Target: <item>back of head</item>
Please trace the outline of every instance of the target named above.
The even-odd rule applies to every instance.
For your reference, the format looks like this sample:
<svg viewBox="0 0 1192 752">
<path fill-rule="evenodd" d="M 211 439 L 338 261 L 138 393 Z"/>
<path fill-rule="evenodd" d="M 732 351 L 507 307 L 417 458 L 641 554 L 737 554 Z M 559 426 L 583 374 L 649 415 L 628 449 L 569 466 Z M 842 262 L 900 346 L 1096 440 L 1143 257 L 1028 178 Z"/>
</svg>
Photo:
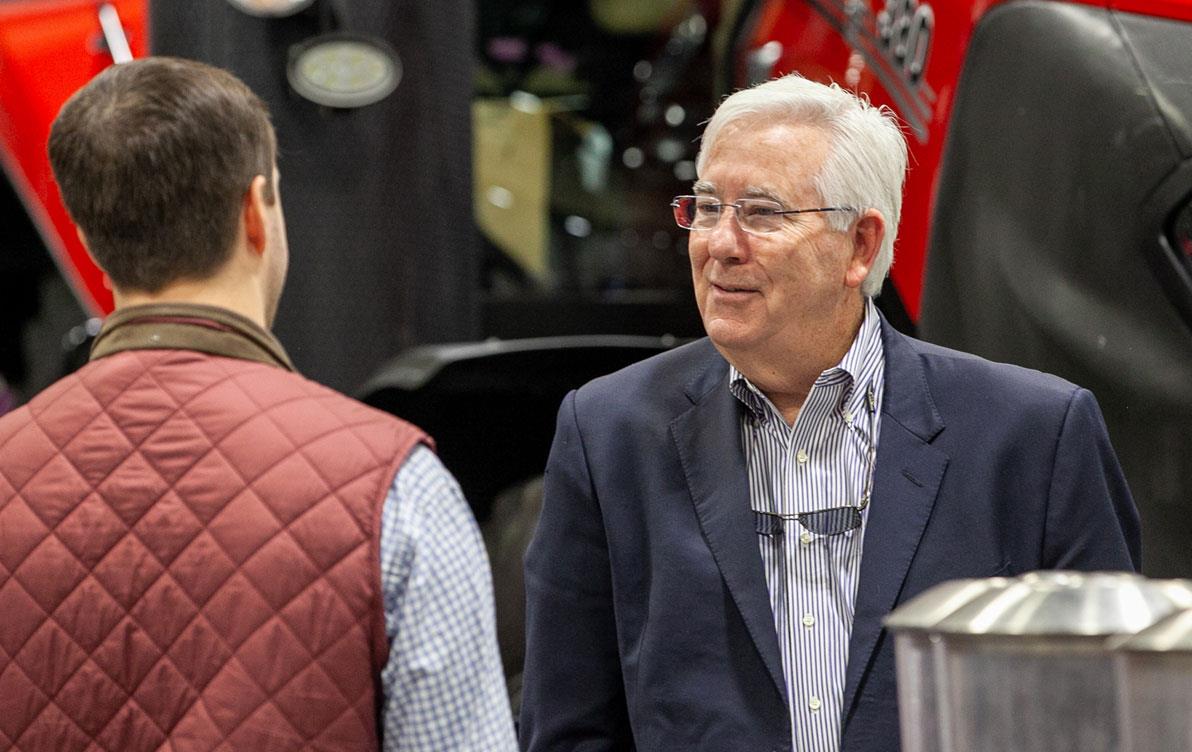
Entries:
<svg viewBox="0 0 1192 752">
<path fill-rule="evenodd" d="M 815 182 L 823 205 L 878 209 L 886 219 L 886 232 L 874 263 L 862 286 L 862 293 L 871 296 L 878 294 L 893 259 L 893 248 L 900 216 L 903 183 L 907 164 L 907 148 L 905 139 L 893 113 L 886 107 L 874 107 L 865 100 L 833 84 L 825 85 L 792 74 L 734 93 L 720 105 L 704 130 L 696 171 L 702 174 L 709 154 L 718 137 L 731 138 L 739 128 L 776 123 L 807 125 L 822 128 L 830 137 L 830 151 Z M 845 230 L 853 217 L 846 212 L 826 215 L 836 229 Z M 792 152 L 791 159 L 798 159 L 800 155 Z"/>
<path fill-rule="evenodd" d="M 226 71 L 193 61 L 162 57 L 151 57 L 107 68 L 68 100 L 53 123 L 49 143 L 50 162 L 67 209 L 84 234 L 92 255 L 118 288 L 153 293 L 179 279 L 203 279 L 215 273 L 227 260 L 235 237 L 241 202 L 255 175 L 267 176 L 267 196 L 270 200 L 276 144 L 266 107 L 246 85 Z"/>
</svg>

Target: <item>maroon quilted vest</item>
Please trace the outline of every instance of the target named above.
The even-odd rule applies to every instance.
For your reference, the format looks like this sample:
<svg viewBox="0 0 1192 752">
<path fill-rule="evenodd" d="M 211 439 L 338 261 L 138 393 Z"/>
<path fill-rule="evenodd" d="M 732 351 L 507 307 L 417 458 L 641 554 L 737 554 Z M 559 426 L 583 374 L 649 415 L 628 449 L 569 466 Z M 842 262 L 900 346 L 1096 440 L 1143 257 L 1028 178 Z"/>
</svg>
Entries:
<svg viewBox="0 0 1192 752">
<path fill-rule="evenodd" d="M 387 653 L 379 579 L 379 525 L 382 503 L 400 462 L 424 436 L 415 428 L 278 367 L 185 350 L 134 350 L 96 360 L 0 420 L 0 750 L 40 751 L 377 750 L 377 681 Z"/>
</svg>

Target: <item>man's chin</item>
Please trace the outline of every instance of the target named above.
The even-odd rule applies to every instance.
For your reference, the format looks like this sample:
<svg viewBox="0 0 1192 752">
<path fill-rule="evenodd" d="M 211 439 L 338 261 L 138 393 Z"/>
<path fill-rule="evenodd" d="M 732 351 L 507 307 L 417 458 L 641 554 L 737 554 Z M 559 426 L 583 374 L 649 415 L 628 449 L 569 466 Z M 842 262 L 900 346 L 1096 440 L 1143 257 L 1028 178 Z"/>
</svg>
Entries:
<svg viewBox="0 0 1192 752">
<path fill-rule="evenodd" d="M 753 326 L 741 322 L 721 319 L 705 322 L 705 330 L 709 338 L 718 349 L 735 351 L 746 350 L 756 343 L 757 333 Z"/>
</svg>

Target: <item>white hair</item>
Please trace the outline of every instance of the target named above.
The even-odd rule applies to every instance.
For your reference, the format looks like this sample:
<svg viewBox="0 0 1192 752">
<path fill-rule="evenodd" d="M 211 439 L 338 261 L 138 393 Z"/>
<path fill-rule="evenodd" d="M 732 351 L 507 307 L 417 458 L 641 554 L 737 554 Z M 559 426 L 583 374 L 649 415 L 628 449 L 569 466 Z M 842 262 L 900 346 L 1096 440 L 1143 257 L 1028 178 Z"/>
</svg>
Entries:
<svg viewBox="0 0 1192 752">
<path fill-rule="evenodd" d="M 825 205 L 878 209 L 886 220 L 886 232 L 872 266 L 861 287 L 862 294 L 872 297 L 877 295 L 893 261 L 893 248 L 899 222 L 907 157 L 907 145 L 894 113 L 887 107 L 875 107 L 866 100 L 834 84 L 826 85 L 808 80 L 797 74 L 791 74 L 735 93 L 724 100 L 706 126 L 697 160 L 697 173 L 703 173 L 708 154 L 725 127 L 733 123 L 784 122 L 821 128 L 829 134 L 830 144 L 828 154 L 813 184 Z M 838 230 L 847 230 L 854 217 L 844 211 L 826 214 L 829 225 Z"/>
</svg>

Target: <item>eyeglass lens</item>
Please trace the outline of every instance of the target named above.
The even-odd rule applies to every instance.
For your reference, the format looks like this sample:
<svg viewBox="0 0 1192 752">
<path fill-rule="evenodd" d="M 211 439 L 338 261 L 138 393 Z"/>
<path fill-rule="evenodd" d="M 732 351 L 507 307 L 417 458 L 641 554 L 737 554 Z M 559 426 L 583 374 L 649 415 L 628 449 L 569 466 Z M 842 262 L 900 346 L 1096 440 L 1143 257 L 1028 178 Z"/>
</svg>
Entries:
<svg viewBox="0 0 1192 752">
<path fill-rule="evenodd" d="M 760 534 L 770 536 L 783 534 L 784 524 L 787 520 L 795 520 L 806 530 L 817 535 L 826 536 L 838 535 L 859 528 L 863 522 L 859 507 L 845 506 L 813 511 L 790 516 L 758 511 L 754 511 L 756 530 Z"/>
<path fill-rule="evenodd" d="M 860 527 L 862 522 L 861 514 L 857 507 L 847 506 L 814 511 L 800 514 L 798 518 L 799 524 L 809 531 L 818 535 L 837 535 Z"/>
<path fill-rule="evenodd" d="M 782 228 L 783 210 L 781 205 L 770 200 L 745 198 L 731 204 L 721 203 L 715 198 L 710 196 L 678 196 L 673 203 L 674 213 L 677 224 L 687 229 L 698 230 L 710 230 L 716 227 L 724 210 L 730 206 L 734 209 L 737 221 L 743 229 L 757 233 L 774 232 Z"/>
</svg>

